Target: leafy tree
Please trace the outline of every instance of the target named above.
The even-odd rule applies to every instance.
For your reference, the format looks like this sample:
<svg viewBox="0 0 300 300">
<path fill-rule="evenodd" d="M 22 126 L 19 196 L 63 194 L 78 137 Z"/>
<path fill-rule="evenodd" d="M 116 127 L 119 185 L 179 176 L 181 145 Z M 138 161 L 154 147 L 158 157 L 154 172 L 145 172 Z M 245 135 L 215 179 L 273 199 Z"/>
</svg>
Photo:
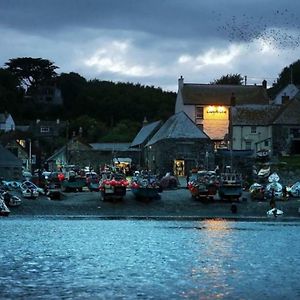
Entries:
<svg viewBox="0 0 300 300">
<path fill-rule="evenodd" d="M 30 87 L 34 88 L 40 85 L 47 84 L 53 80 L 58 74 L 54 71 L 59 67 L 55 66 L 50 60 L 40 58 L 22 57 L 18 58 L 11 59 L 7 62 L 5 64 L 8 70 L 18 78 L 21 86 L 23 86 L 27 89 Z"/>
<path fill-rule="evenodd" d="M 227 74 L 222 76 L 218 79 L 214 80 L 211 84 L 229 85 L 242 85 L 243 83 L 243 77 L 239 74 Z"/>
<path fill-rule="evenodd" d="M 106 125 L 102 122 L 90 117 L 87 115 L 83 115 L 70 122 L 70 131 L 72 134 L 75 133 L 75 135 L 82 135 L 83 140 L 87 142 L 97 142 L 103 135 L 107 134 L 108 129 Z"/>
<path fill-rule="evenodd" d="M 287 66 L 282 69 L 282 70 L 279 74 L 277 80 L 273 85 L 272 87 L 268 89 L 268 93 L 271 98 L 274 98 L 280 91 L 281 90 L 289 84 L 292 83 L 299 85 L 300 83 L 300 60 L 298 60 Z"/>
<path fill-rule="evenodd" d="M 87 83 L 86 79 L 77 73 L 73 72 L 69 73 L 63 73 L 58 76 L 57 81 L 58 86 L 61 90 L 62 92 L 62 96 L 64 100 L 64 106 L 66 110 L 66 112 L 70 112 L 70 111 L 74 105 L 74 101 L 76 104 L 76 99 L 81 95 L 86 87 Z"/>
<path fill-rule="evenodd" d="M 298 85 L 300 84 L 300 60 L 298 60 L 287 66 L 280 72 L 280 73 L 276 83 L 275 82 L 274 87 L 276 87 L 280 89 L 284 88 L 287 85 L 291 83 Z"/>
<path fill-rule="evenodd" d="M 105 142 L 117 142 L 115 141 L 122 142 L 131 142 L 136 135 L 138 131 L 139 131 L 141 127 L 140 123 L 131 121 L 132 120 L 123 120 L 116 125 L 116 126 L 111 129 L 107 135 L 103 137 L 102 141 Z"/>
<path fill-rule="evenodd" d="M 20 117 L 22 109 L 21 108 L 22 101 L 23 97 L 23 90 L 18 88 L 18 80 L 15 76 L 5 69 L 1 68 L 0 69 L 0 112 L 7 111 L 11 113 L 14 112 L 14 118 L 17 119 Z"/>
</svg>

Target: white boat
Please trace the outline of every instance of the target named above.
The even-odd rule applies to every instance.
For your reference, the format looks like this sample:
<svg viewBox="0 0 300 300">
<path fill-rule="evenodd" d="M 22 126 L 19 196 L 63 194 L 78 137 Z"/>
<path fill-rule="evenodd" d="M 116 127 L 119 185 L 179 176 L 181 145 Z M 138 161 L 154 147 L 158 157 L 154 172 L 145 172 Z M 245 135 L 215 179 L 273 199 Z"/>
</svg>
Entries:
<svg viewBox="0 0 300 300">
<path fill-rule="evenodd" d="M 4 201 L 7 206 L 13 207 L 20 206 L 22 202 L 22 200 L 17 196 L 13 195 L 6 191 L 2 193 L 1 197 Z"/>
<path fill-rule="evenodd" d="M 21 192 L 23 197 L 28 198 L 34 199 L 38 197 L 40 193 L 41 194 L 45 194 L 44 190 L 38 187 L 33 183 L 29 181 L 25 181 L 21 184 L 20 189 L 21 187 Z"/>
<path fill-rule="evenodd" d="M 283 211 L 276 208 L 274 208 L 268 211 L 267 212 L 267 216 L 270 217 L 279 217 L 283 215 Z"/>
<path fill-rule="evenodd" d="M 259 170 L 258 175 L 259 178 L 267 178 L 270 174 L 270 166 L 263 168 Z"/>
<path fill-rule="evenodd" d="M 32 188 L 25 188 L 27 189 L 22 189 L 22 193 L 21 191 L 23 197 L 26 198 L 36 199 L 39 195 L 39 192 L 36 190 Z"/>
<path fill-rule="evenodd" d="M 0 216 L 8 216 L 10 212 L 10 211 L 6 205 L 3 199 L 0 199 Z"/>
</svg>

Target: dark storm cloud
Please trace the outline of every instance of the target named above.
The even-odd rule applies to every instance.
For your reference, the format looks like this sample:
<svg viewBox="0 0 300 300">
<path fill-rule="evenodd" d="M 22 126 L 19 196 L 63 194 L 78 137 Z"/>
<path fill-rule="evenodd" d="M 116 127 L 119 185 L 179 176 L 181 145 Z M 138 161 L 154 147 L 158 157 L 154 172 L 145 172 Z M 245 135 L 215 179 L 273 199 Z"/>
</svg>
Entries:
<svg viewBox="0 0 300 300">
<path fill-rule="evenodd" d="M 197 38 L 202 39 L 212 35 L 219 37 L 235 39 L 250 39 L 273 24 L 280 27 L 292 28 L 299 24 L 299 19 L 296 14 L 300 7 L 299 1 L 260 1 L 213 0 L 205 1 L 191 0 L 187 1 L 179 0 L 153 0 L 149 1 L 135 0 L 63 0 L 44 1 L 40 0 L 15 0 L 7 1 L 0 1 L 0 22 L 2 26 L 19 30 L 43 34 L 72 28 L 76 31 L 76 27 L 96 28 L 147 32 L 154 35 L 172 38 Z M 252 31 L 252 36 L 248 31 Z"/>
<path fill-rule="evenodd" d="M 176 89 L 177 77 L 182 75 L 192 81 L 207 83 L 225 74 L 232 73 L 248 74 L 249 82 L 252 74 L 261 82 L 263 76 L 276 77 L 282 68 L 299 58 L 300 24 L 300 1 L 288 0 L 156 0 L 6 0 L 0 0 L 0 64 L 3 65 L 9 58 L 26 56 L 47 58 L 59 66 L 61 72 L 77 72 L 88 78 L 97 78 L 116 81 L 129 81 L 158 86 L 173 90 Z"/>
</svg>

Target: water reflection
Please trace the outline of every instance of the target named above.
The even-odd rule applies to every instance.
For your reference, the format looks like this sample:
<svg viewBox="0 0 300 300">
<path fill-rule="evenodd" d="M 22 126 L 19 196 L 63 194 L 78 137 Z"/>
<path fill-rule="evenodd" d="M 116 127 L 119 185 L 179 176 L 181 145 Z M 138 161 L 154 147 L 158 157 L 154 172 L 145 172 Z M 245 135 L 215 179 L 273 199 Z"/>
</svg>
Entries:
<svg viewBox="0 0 300 300">
<path fill-rule="evenodd" d="M 15 220 L 9 219 L 0 219 L 0 226 L 5 229 L 0 232 L 0 254 L 1 262 L 0 299 L 216 299 L 274 299 L 279 298 L 296 299 L 300 297 L 299 283 L 300 271 L 297 267 L 300 262 L 299 246 L 300 242 L 298 224 L 289 225 L 278 222 L 234 222 L 223 220 L 207 220 L 199 222 L 179 221 L 144 221 L 40 219 Z M 272 291 L 266 282 L 277 288 Z"/>
</svg>

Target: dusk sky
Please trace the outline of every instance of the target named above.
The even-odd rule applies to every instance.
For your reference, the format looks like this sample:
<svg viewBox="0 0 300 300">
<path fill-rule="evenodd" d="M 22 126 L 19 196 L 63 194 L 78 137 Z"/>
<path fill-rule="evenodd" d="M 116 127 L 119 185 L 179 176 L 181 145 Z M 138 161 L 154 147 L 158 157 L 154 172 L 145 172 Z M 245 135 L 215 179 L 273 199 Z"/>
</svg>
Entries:
<svg viewBox="0 0 300 300">
<path fill-rule="evenodd" d="M 139 83 L 143 85 L 151 85 L 167 90 L 177 91 L 177 79 L 182 75 L 186 82 L 209 83 L 223 75 L 240 73 L 243 77 L 247 75 L 247 84 L 260 84 L 265 78 L 270 86 L 275 81 L 282 69 L 300 58 L 300 1 L 290 0 L 211 0 L 207 1 L 195 0 L 43 0 L 1 0 L 0 5 L 0 67 L 11 58 L 22 57 L 40 57 L 50 60 L 59 67 L 58 72 L 76 72 L 88 79 L 93 79 Z"/>
</svg>

